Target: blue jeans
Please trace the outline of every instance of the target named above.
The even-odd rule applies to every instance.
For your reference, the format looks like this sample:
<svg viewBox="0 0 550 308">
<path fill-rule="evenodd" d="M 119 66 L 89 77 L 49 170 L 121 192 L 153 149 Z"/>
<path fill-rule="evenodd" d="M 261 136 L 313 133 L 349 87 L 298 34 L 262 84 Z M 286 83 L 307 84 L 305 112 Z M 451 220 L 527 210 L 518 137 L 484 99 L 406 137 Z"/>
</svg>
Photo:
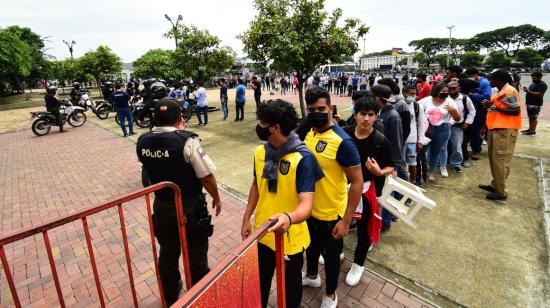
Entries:
<svg viewBox="0 0 550 308">
<path fill-rule="evenodd" d="M 133 134 L 133 119 L 132 114 L 130 109 L 118 109 L 117 111 L 117 115 L 120 125 L 121 128 L 125 136 L 129 133 L 129 134 Z M 127 134 L 126 128 L 126 124 L 125 122 L 127 119 L 128 123 L 129 132 Z"/>
<path fill-rule="evenodd" d="M 227 119 L 228 115 L 228 108 L 227 104 L 228 100 L 227 96 L 221 98 L 221 105 L 224 116 L 224 120 Z"/>
<path fill-rule="evenodd" d="M 208 106 L 201 107 L 197 106 L 196 109 L 196 113 L 198 120 L 199 124 L 203 124 L 201 114 L 202 112 L 204 115 L 204 124 L 208 124 Z"/>
<path fill-rule="evenodd" d="M 464 130 L 460 127 L 451 126 L 451 132 L 449 140 L 451 144 L 450 149 L 451 153 L 450 154 L 450 166 L 460 166 L 463 161 L 462 145 Z M 440 163 L 441 167 L 446 166 L 448 158 L 448 154 L 449 147 L 445 146 L 445 147 L 441 149 L 440 158 Z"/>
<path fill-rule="evenodd" d="M 440 158 L 442 150 L 445 149 L 445 153 L 450 134 L 450 126 L 447 122 L 439 126 L 435 126 L 434 134 L 430 143 L 429 144 L 428 166 L 430 172 L 434 172 L 437 164 Z M 446 162 L 441 166 L 446 166 Z"/>
</svg>

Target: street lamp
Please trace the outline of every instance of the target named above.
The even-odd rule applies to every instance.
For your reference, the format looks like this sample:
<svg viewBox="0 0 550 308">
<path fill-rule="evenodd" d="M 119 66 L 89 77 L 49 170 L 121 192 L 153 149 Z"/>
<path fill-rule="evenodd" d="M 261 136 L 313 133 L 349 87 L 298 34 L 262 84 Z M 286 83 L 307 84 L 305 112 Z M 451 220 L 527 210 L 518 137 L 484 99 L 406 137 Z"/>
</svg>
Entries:
<svg viewBox="0 0 550 308">
<path fill-rule="evenodd" d="M 168 14 L 164 14 L 165 18 L 172 24 L 172 28 L 175 41 L 176 49 L 178 46 L 177 30 L 179 23 L 179 22 L 183 20 L 183 16 L 181 14 L 176 17 L 169 17 Z M 176 19 L 176 20 L 175 24 L 172 19 Z"/>
<path fill-rule="evenodd" d="M 452 25 L 451 26 L 447 26 L 447 29 L 449 29 L 449 41 L 448 45 L 447 60 L 447 67 L 449 66 L 450 62 L 450 54 L 451 46 L 452 30 L 456 26 Z"/>
<path fill-rule="evenodd" d="M 70 52 L 71 60 L 73 57 L 73 45 L 77 43 L 73 40 L 70 43 L 64 40 L 63 41 L 68 47 Z"/>
</svg>

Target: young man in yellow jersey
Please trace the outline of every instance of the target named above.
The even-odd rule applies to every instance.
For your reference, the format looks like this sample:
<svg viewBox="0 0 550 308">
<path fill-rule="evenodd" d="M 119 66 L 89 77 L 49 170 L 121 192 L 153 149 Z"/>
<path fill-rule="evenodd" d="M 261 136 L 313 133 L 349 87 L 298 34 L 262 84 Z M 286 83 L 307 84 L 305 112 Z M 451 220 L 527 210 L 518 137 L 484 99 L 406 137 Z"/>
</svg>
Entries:
<svg viewBox="0 0 550 308">
<path fill-rule="evenodd" d="M 266 142 L 256 148 L 254 160 L 254 177 L 250 190 L 247 208 L 244 215 L 241 233 L 244 240 L 252 231 L 250 222 L 251 215 L 255 211 L 254 227 L 257 228 L 267 220 L 279 220 L 269 230 L 284 235 L 286 298 L 287 307 L 301 307 L 302 285 L 301 269 L 303 265 L 303 253 L 310 243 L 310 238 L 307 225 L 305 221 L 311 214 L 315 182 L 323 177 L 323 171 L 312 153 L 292 130 L 296 128 L 298 120 L 296 112 L 292 104 L 279 99 L 268 101 L 259 105 L 256 112 L 259 122 L 255 128 L 259 139 Z M 267 306 L 273 274 L 275 269 L 275 238 L 273 233 L 269 233 L 260 240 L 258 251 L 262 308 Z"/>
<path fill-rule="evenodd" d="M 336 307 L 338 300 L 336 293 L 340 268 L 340 261 L 341 245 L 343 237 L 347 236 L 351 219 L 360 199 L 363 187 L 363 181 L 358 151 L 351 138 L 329 118 L 333 111 L 333 107 L 330 103 L 330 94 L 322 88 L 314 88 L 307 91 L 305 96 L 308 112 L 308 121 L 312 128 L 306 136 L 305 141 L 306 145 L 314 154 L 323 170 L 325 177 L 316 183 L 313 204 L 312 215 L 307 221 L 312 242 L 306 251 L 307 259 L 307 273 L 303 273 L 302 284 L 306 286 L 319 287 L 318 263 L 320 255 L 324 257 L 326 278 L 326 292 L 321 307 Z M 348 179 L 351 185 L 348 193 L 347 187 Z"/>
</svg>

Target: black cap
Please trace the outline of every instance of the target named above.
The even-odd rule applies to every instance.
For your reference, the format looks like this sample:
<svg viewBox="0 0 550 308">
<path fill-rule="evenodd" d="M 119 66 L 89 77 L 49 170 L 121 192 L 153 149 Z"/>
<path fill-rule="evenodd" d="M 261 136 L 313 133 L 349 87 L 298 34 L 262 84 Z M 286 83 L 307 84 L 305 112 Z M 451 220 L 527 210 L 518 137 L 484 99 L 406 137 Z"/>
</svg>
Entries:
<svg viewBox="0 0 550 308">
<path fill-rule="evenodd" d="M 174 124 L 181 117 L 182 111 L 181 104 L 175 99 L 168 97 L 159 100 L 155 105 L 154 114 L 155 118 L 158 123 L 167 124 Z"/>
<path fill-rule="evenodd" d="M 392 96 L 392 92 L 391 88 L 386 85 L 384 85 L 378 84 L 380 85 L 373 86 L 371 89 L 372 94 L 377 97 L 379 97 L 387 101 L 388 102 L 393 103 L 396 101 Z"/>
</svg>

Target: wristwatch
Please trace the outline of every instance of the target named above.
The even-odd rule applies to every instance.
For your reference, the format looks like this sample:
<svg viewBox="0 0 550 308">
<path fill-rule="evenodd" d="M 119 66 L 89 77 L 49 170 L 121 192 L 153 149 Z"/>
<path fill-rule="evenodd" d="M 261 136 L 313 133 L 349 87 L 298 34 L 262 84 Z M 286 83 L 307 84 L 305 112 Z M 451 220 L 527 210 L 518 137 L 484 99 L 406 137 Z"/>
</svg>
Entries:
<svg viewBox="0 0 550 308">
<path fill-rule="evenodd" d="M 493 111 L 496 111 L 496 107 L 497 106 L 493 105 L 489 108 Z"/>
</svg>

